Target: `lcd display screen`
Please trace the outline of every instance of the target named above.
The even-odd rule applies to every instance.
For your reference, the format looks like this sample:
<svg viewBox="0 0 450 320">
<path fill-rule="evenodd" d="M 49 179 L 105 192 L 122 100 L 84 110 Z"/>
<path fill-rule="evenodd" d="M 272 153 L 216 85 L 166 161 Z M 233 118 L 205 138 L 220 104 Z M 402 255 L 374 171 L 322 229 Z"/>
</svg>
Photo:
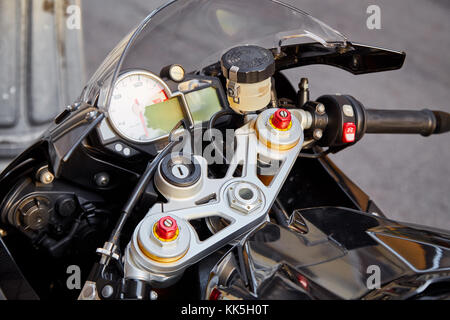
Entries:
<svg viewBox="0 0 450 320">
<path fill-rule="evenodd" d="M 145 111 L 145 115 L 146 123 L 150 136 L 155 139 L 169 134 L 173 129 L 181 120 L 185 118 L 184 115 L 182 105 L 179 97 L 175 97 L 166 101 L 146 107 Z"/>
<path fill-rule="evenodd" d="M 222 109 L 220 101 L 216 89 L 209 87 L 204 89 L 192 92 L 185 95 L 185 96 L 195 124 L 201 123 L 207 121 L 209 121 L 211 117 Z"/>
</svg>

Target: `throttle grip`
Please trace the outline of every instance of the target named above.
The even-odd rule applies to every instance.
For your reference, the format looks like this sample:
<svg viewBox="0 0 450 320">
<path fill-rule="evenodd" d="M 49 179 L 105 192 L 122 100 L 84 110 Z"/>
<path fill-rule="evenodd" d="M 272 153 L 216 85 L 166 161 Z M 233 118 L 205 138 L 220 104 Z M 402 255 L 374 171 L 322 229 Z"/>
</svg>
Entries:
<svg viewBox="0 0 450 320">
<path fill-rule="evenodd" d="M 419 111 L 401 110 L 380 110 L 368 109 L 366 112 L 366 133 L 370 134 L 372 133 L 381 134 L 385 133 L 390 134 L 420 134 L 424 136 L 429 136 L 433 134 L 437 134 L 446 132 L 450 130 L 449 114 L 441 111 L 432 111 L 427 109 Z"/>
<path fill-rule="evenodd" d="M 341 150 L 361 140 L 365 134 L 420 134 L 425 137 L 435 134 L 445 133 L 450 131 L 450 114 L 442 111 L 432 111 L 427 109 L 419 111 L 407 110 L 388 110 L 366 109 L 361 102 L 349 95 L 325 95 L 318 98 L 316 102 L 309 102 L 304 105 L 304 109 L 312 114 L 313 118 L 311 128 L 305 133 L 313 138 L 313 133 L 318 130 L 323 131 L 323 135 L 318 141 L 318 145 L 324 147 L 329 147 L 333 152 Z M 327 111 L 322 117 L 318 112 L 320 105 L 324 105 L 321 108 Z"/>
</svg>

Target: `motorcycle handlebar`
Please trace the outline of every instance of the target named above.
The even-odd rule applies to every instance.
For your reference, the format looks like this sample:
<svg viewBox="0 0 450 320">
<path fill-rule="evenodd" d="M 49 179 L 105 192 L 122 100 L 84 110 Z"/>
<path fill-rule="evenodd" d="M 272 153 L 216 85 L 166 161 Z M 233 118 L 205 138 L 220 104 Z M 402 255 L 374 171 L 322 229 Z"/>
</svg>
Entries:
<svg viewBox="0 0 450 320">
<path fill-rule="evenodd" d="M 378 110 L 368 109 L 366 112 L 366 133 L 373 134 L 420 134 L 424 136 L 429 136 L 433 134 L 438 134 L 450 131 L 450 114 L 445 112 L 427 110 L 418 111 L 396 110 Z"/>
<path fill-rule="evenodd" d="M 317 101 L 309 101 L 302 108 L 311 114 L 312 122 L 309 130 L 304 134 L 310 138 L 318 141 L 318 145 L 322 147 L 328 147 L 331 152 L 337 152 L 348 146 L 356 143 L 362 139 L 365 134 L 419 134 L 426 136 L 448 132 L 450 131 L 450 114 L 445 112 L 439 111 L 424 110 L 420 111 L 404 110 L 384 110 L 366 109 L 363 104 L 352 96 L 348 95 L 325 95 L 318 98 Z M 313 135 L 317 132 L 323 133 L 320 138 Z"/>
</svg>

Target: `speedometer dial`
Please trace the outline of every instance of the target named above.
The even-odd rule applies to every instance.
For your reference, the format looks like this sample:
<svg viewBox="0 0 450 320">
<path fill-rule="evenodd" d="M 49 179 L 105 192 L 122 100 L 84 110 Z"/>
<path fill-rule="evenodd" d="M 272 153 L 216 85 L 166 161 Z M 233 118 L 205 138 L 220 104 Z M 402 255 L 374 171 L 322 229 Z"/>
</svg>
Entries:
<svg viewBox="0 0 450 320">
<path fill-rule="evenodd" d="M 160 137 L 162 133 L 149 123 L 146 114 L 146 109 L 150 106 L 167 101 L 170 94 L 170 90 L 161 80 L 151 73 L 144 71 L 133 71 L 125 74 L 118 78 L 113 91 L 109 109 L 109 120 L 115 130 L 122 136 L 127 139 L 140 143 L 144 143 L 152 141 Z"/>
</svg>

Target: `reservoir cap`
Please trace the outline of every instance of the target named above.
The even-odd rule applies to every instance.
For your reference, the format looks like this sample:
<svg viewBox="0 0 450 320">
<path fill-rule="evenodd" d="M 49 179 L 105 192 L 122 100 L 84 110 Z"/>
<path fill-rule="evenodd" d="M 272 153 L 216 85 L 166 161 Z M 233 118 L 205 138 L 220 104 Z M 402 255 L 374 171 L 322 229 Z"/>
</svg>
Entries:
<svg viewBox="0 0 450 320">
<path fill-rule="evenodd" d="M 223 75 L 228 79 L 235 82 L 248 84 L 261 82 L 273 76 L 275 72 L 275 61 L 271 51 L 261 47 L 252 45 L 247 46 L 239 46 L 232 49 L 225 53 L 222 58 L 221 61 Z M 237 79 L 233 79 L 230 75 L 230 69 L 234 67 L 237 71 Z"/>
</svg>

